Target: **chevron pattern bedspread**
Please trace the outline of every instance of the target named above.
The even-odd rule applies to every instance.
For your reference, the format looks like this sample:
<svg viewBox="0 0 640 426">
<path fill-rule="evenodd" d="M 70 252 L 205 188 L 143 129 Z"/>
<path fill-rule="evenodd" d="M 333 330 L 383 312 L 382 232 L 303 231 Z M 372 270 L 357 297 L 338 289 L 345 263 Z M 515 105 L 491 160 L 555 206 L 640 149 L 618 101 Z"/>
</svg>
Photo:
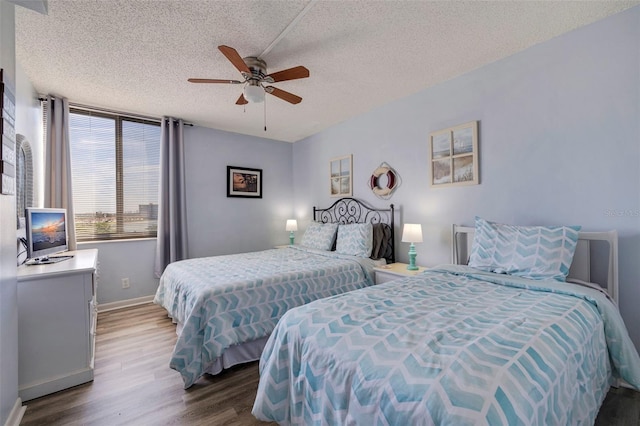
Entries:
<svg viewBox="0 0 640 426">
<path fill-rule="evenodd" d="M 300 248 L 287 248 L 231 255 L 191 259 L 169 264 L 162 276 L 153 302 L 164 307 L 172 318 L 182 326 L 169 366 L 181 373 L 186 388 L 190 387 L 225 350 L 231 346 L 269 335 L 279 319 L 288 309 L 322 298 L 361 288 L 373 284 L 372 271 L 374 261 L 322 251 Z"/>
<path fill-rule="evenodd" d="M 547 425 L 592 424 L 609 387 L 612 369 L 609 353 L 616 370 L 638 387 L 640 362 L 615 307 L 605 298 L 586 288 L 573 293 L 569 283 L 536 282 L 532 287 L 527 279 L 488 273 L 471 273 L 464 267 L 451 267 L 321 300 L 290 311 L 283 316 L 264 349 L 260 363 L 260 383 L 252 413 L 259 419 L 276 421 L 281 424 L 315 425 Z"/>
</svg>

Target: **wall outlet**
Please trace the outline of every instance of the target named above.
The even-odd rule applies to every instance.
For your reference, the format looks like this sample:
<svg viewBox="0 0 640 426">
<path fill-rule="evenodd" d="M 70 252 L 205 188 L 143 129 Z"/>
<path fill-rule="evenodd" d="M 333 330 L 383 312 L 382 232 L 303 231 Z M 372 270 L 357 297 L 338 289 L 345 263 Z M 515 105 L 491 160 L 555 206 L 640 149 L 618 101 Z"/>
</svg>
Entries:
<svg viewBox="0 0 640 426">
<path fill-rule="evenodd" d="M 130 283 L 129 278 L 123 278 L 122 281 L 122 288 L 125 289 L 129 288 L 130 287 Z"/>
</svg>

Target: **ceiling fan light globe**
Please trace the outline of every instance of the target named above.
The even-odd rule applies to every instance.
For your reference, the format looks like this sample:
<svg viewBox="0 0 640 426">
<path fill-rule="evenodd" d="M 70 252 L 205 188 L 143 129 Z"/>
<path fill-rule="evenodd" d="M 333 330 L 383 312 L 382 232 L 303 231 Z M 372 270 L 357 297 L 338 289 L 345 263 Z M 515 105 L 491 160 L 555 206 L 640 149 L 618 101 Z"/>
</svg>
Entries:
<svg viewBox="0 0 640 426">
<path fill-rule="evenodd" d="M 251 103 L 260 103 L 264 101 L 265 94 L 264 90 L 261 86 L 247 85 L 244 89 L 244 96 L 247 101 Z"/>
</svg>

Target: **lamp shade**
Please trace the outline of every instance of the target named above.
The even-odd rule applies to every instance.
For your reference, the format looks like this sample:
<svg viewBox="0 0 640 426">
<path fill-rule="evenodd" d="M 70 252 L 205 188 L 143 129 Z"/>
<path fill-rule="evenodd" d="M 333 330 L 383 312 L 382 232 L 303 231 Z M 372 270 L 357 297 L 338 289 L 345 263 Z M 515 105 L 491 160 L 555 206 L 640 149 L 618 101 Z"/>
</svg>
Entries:
<svg viewBox="0 0 640 426">
<path fill-rule="evenodd" d="M 418 243 L 423 241 L 422 237 L 422 233 L 421 224 L 404 224 L 402 238 L 402 242 Z"/>
<path fill-rule="evenodd" d="M 264 101 L 265 94 L 264 90 L 261 86 L 257 85 L 247 84 L 244 88 L 243 94 L 245 99 L 249 102 L 254 103 L 260 103 Z"/>
<path fill-rule="evenodd" d="M 290 219 L 286 221 L 286 226 L 285 230 L 288 231 L 297 231 L 297 220 L 293 219 Z"/>
</svg>

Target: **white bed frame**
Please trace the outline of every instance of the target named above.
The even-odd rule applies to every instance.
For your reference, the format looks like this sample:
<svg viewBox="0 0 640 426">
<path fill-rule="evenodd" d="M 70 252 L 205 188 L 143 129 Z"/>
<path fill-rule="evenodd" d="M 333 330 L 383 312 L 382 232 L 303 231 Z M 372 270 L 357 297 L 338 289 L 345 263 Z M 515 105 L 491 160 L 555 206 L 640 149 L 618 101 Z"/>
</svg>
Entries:
<svg viewBox="0 0 640 426">
<path fill-rule="evenodd" d="M 616 230 L 600 232 L 579 232 L 579 237 L 578 242 L 568 277 L 574 279 L 588 282 L 592 282 L 592 261 L 591 257 L 592 247 L 592 242 L 597 241 L 604 241 L 609 244 L 608 257 L 608 269 L 606 282 L 602 283 L 595 283 L 604 288 L 612 299 L 618 304 L 618 236 Z M 452 228 L 452 264 L 467 264 L 475 229 L 472 227 L 463 226 L 454 224 Z"/>
</svg>

